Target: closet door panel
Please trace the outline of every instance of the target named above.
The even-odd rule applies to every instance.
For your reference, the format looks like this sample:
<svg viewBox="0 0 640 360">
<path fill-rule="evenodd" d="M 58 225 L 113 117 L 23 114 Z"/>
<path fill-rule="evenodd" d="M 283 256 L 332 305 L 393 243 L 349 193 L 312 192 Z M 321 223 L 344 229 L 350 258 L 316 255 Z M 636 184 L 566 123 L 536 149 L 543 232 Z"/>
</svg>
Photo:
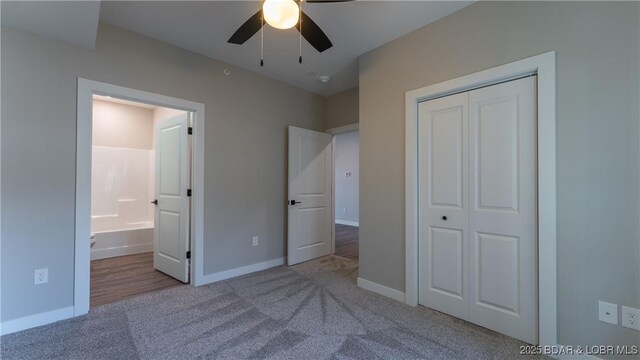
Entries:
<svg viewBox="0 0 640 360">
<path fill-rule="evenodd" d="M 469 217 L 470 257 L 469 267 L 470 301 L 470 321 L 529 343 L 537 343 L 537 282 L 536 155 L 535 77 L 530 77 L 475 90 L 469 93 L 469 121 L 470 213 Z"/>
<path fill-rule="evenodd" d="M 468 193 L 467 133 L 468 113 L 467 108 L 468 94 L 464 93 L 421 103 L 419 107 L 419 218 L 420 225 L 419 234 L 419 303 L 429 307 L 468 320 L 468 208 L 469 204 Z"/>
</svg>

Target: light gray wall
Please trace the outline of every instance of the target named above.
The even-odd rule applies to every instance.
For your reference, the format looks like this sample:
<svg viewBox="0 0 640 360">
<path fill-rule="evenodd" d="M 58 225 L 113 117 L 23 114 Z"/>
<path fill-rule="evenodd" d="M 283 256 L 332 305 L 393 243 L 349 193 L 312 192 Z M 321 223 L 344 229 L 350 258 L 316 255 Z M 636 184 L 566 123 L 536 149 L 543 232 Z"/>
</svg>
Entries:
<svg viewBox="0 0 640 360">
<path fill-rule="evenodd" d="M 153 125 L 153 110 L 151 109 L 98 100 L 93 100 L 93 119 L 92 134 L 93 146 L 119 147 L 135 149 L 144 149 L 149 150 L 153 149 L 154 130 Z"/>
<path fill-rule="evenodd" d="M 557 71 L 558 319 L 559 342 L 563 344 L 639 344 L 639 332 L 598 321 L 598 300 L 636 307 L 640 306 L 639 162 L 640 28 L 639 3 L 537 2 L 479 2 L 366 54 L 360 58 L 360 136 L 361 152 L 360 277 L 401 291 L 405 289 L 404 198 L 404 98 L 407 91 L 553 50 L 557 51 Z"/>
<path fill-rule="evenodd" d="M 71 306 L 73 302 L 76 116 L 77 76 L 204 103 L 206 107 L 204 269 L 207 274 L 285 256 L 286 146 L 286 126 L 291 125 L 318 130 L 324 129 L 325 99 L 319 96 L 129 32 L 101 24 L 96 49 L 92 51 L 52 41 L 18 30 L 2 27 L 1 37 L 2 195 L 2 250 L 1 259 L 2 321 Z M 33 286 L 33 270 L 49 267 L 49 284 Z M 252 247 L 251 235 L 260 235 L 260 246 Z M 230 77 L 223 74 L 225 66 L 232 70 Z"/>
<path fill-rule="evenodd" d="M 357 87 L 336 94 L 327 98 L 326 103 L 326 128 L 330 129 L 342 126 L 359 123 L 359 91 Z"/>
<path fill-rule="evenodd" d="M 335 199 L 336 220 L 355 222 L 359 221 L 359 131 L 346 132 L 335 136 L 335 191 L 336 201 Z M 346 172 L 350 172 L 350 176 L 345 175 Z"/>
</svg>

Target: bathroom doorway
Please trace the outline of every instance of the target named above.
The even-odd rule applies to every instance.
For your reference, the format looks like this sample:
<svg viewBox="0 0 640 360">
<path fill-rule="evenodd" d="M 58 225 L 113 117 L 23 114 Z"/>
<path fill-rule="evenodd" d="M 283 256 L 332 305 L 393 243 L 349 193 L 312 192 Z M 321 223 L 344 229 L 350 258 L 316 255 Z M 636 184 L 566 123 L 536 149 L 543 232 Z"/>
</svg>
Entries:
<svg viewBox="0 0 640 360">
<path fill-rule="evenodd" d="M 180 234 L 180 225 L 171 226 L 177 213 L 188 224 L 189 218 L 189 200 L 184 193 L 182 209 L 168 213 L 158 209 L 163 206 L 157 200 L 163 192 L 158 187 L 161 181 L 163 187 L 178 187 L 171 192 L 172 201 L 180 200 L 179 183 L 189 183 L 190 164 L 188 131 L 190 114 L 185 111 L 125 100 L 109 96 L 94 95 L 92 115 L 91 237 L 90 248 L 91 255 L 90 308 L 129 298 L 144 293 L 182 284 L 188 280 L 187 260 L 184 253 L 188 250 L 188 232 Z M 157 163 L 170 168 L 166 174 L 160 174 Z M 174 179 L 180 172 L 184 172 L 184 179 Z M 181 138 L 180 119 L 185 123 Z"/>
<path fill-rule="evenodd" d="M 85 79 L 78 79 L 78 101 L 76 189 L 76 215 L 74 316 L 86 314 L 91 307 L 132 297 L 147 292 L 185 283 L 200 285 L 202 280 L 204 149 L 204 104 Z"/>
</svg>

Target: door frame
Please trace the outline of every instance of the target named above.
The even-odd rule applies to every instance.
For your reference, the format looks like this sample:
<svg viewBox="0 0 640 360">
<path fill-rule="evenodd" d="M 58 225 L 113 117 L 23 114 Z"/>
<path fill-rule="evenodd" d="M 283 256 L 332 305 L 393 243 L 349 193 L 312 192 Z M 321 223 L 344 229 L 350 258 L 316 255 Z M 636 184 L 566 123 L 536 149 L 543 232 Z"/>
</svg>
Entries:
<svg viewBox="0 0 640 360">
<path fill-rule="evenodd" d="M 336 165 L 336 135 L 355 131 L 359 131 L 359 123 L 350 124 L 342 126 L 328 129 L 324 132 L 326 132 L 333 135 L 332 140 L 332 195 L 332 230 L 331 228 L 332 236 L 332 255 L 335 254 L 335 249 L 336 237 L 335 230 L 336 210 L 335 206 L 336 202 L 336 191 L 335 193 L 336 185 L 335 181 L 336 177 L 336 173 L 335 169 Z"/>
<path fill-rule="evenodd" d="M 92 151 L 92 111 L 93 95 L 111 96 L 127 100 L 146 103 L 186 111 L 193 113 L 192 165 L 191 172 L 193 195 L 191 199 L 190 214 L 191 249 L 190 282 L 194 286 L 202 285 L 204 276 L 203 272 L 204 204 L 204 174 L 205 108 L 204 104 L 158 94 L 124 87 L 102 82 L 78 78 L 77 83 L 77 116 L 76 161 L 75 246 L 74 275 L 74 317 L 88 313 L 90 296 L 90 246 L 89 237 L 91 230 L 91 173 Z"/>
<path fill-rule="evenodd" d="M 421 102 L 535 74 L 537 75 L 537 144 L 538 248 L 538 340 L 540 345 L 557 345 L 557 313 L 556 214 L 556 79 L 555 50 L 545 53 L 443 82 L 406 92 L 405 97 L 405 264 L 405 303 L 411 306 L 416 306 L 418 302 L 418 247 L 419 243 L 418 192 L 418 105 Z"/>
</svg>

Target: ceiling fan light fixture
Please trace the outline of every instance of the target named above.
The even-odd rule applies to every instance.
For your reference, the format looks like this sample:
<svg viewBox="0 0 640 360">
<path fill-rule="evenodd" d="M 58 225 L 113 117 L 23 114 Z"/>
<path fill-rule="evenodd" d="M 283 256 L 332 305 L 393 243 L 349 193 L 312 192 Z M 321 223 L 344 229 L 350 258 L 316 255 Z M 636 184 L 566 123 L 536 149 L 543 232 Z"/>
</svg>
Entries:
<svg viewBox="0 0 640 360">
<path fill-rule="evenodd" d="M 288 29 L 294 27 L 299 21 L 300 12 L 298 4 L 293 0 L 264 0 L 263 7 L 264 20 L 270 25 L 275 28 L 282 29 Z"/>
</svg>

